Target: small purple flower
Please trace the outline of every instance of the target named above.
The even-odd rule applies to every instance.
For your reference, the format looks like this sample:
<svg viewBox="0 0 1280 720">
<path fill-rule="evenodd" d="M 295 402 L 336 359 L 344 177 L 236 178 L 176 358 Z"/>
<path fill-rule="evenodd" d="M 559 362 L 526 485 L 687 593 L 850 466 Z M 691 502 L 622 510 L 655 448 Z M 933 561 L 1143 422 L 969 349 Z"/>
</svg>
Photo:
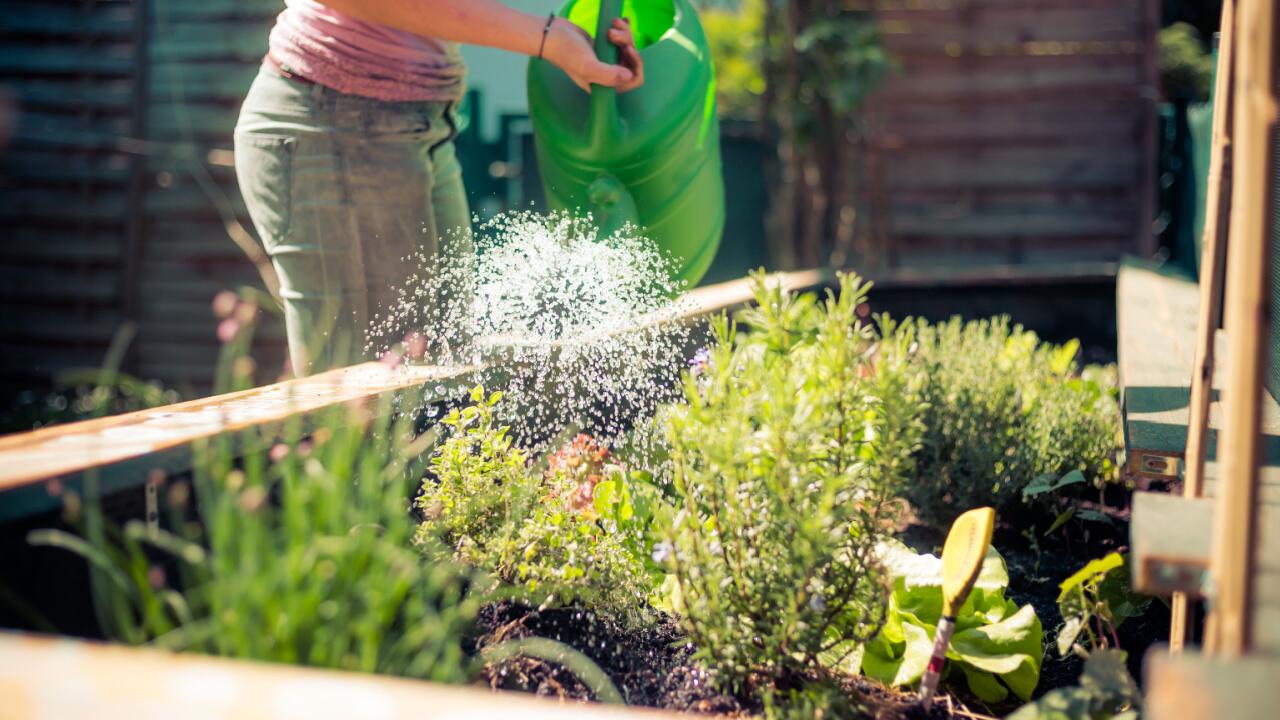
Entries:
<svg viewBox="0 0 1280 720">
<path fill-rule="evenodd" d="M 710 364 L 711 356 L 708 348 L 704 347 L 698 350 L 689 361 L 689 365 L 693 374 L 698 375 L 705 371 Z"/>
<path fill-rule="evenodd" d="M 655 544 L 652 553 L 652 558 L 655 563 L 663 564 L 672 557 L 674 547 L 668 542 L 660 542 Z"/>
</svg>

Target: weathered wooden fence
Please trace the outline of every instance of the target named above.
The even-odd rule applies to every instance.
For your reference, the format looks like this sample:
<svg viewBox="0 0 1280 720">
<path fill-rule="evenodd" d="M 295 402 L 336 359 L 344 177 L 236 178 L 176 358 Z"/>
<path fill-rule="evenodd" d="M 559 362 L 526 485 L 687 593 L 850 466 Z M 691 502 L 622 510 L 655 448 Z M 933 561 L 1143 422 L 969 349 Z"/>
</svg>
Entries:
<svg viewBox="0 0 1280 720">
<path fill-rule="evenodd" d="M 14 131 L 7 146 L 0 145 L 0 219 L 8 228 L 0 249 L 0 300 L 7 306 L 0 318 L 0 391 L 16 389 L 65 369 L 97 366 L 123 322 L 135 322 L 137 333 L 126 369 L 184 389 L 208 390 L 218 352 L 209 302 L 218 290 L 259 282 L 255 271 L 231 237 L 252 240 L 232 171 L 231 133 L 241 98 L 257 70 L 271 19 L 282 5 L 276 0 L 65 0 L 36 4 L 0 3 L 0 87 L 7 92 Z M 263 324 L 257 351 L 264 380 L 279 375 L 284 346 L 279 326 L 270 319 Z"/>
<path fill-rule="evenodd" d="M 279 0 L 51 0 L 38 4 L 0 2 L 0 109 L 0 215 L 8 230 L 0 248 L 0 400 L 61 370 L 96 366 L 123 321 L 136 323 L 137 333 L 125 370 L 183 389 L 207 391 L 219 348 L 208 303 L 219 289 L 258 283 L 257 274 L 233 239 L 252 245 L 252 232 L 234 181 L 230 138 L 241 99 L 256 72 Z M 1153 188 L 1154 0 L 877 0 L 877 8 L 890 50 L 900 66 L 872 104 L 870 161 L 860 177 L 861 207 L 885 266 L 860 268 L 882 282 L 936 282 L 938 277 L 1004 279 L 1108 275 L 1121 253 L 1150 250 Z M 768 199 L 759 167 L 766 152 L 739 133 L 725 141 L 730 190 L 729 227 L 715 279 L 735 277 L 765 257 L 754 243 Z M 258 332 L 259 380 L 275 380 L 284 358 L 281 328 L 269 317 Z M 507 157 L 525 186 L 536 174 L 529 158 Z M 4 116 L 14 125 L 11 141 L 3 145 Z"/>
<path fill-rule="evenodd" d="M 1126 251 L 1147 254 L 1154 248 L 1151 227 L 1155 194 L 1155 104 L 1158 98 L 1154 41 L 1159 19 L 1155 0 L 878 0 L 875 4 L 888 50 L 899 66 L 868 104 L 871 151 L 860 184 L 863 214 L 869 216 L 877 250 L 889 267 L 954 266 L 1044 266 L 1069 261 L 1113 261 Z"/>
</svg>

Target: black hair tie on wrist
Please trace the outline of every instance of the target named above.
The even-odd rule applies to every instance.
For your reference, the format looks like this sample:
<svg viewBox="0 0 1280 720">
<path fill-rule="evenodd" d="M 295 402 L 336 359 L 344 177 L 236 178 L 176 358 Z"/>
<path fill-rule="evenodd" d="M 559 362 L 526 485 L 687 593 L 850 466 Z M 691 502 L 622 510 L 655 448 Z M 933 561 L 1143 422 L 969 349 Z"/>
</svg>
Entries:
<svg viewBox="0 0 1280 720">
<path fill-rule="evenodd" d="M 541 40 L 538 53 L 537 55 L 538 59 L 542 59 L 548 33 L 556 16 L 554 12 L 550 13 L 542 31 Z"/>
</svg>

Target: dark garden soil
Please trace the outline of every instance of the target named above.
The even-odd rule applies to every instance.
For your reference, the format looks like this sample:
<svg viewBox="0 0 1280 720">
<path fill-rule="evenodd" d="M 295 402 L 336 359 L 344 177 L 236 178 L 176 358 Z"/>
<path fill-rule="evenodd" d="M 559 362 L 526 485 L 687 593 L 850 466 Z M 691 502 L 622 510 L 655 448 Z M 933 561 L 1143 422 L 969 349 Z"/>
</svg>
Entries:
<svg viewBox="0 0 1280 720">
<path fill-rule="evenodd" d="M 731 716 L 755 715 L 763 709 L 755 702 L 719 691 L 692 656 L 692 649 L 674 621 L 650 629 L 632 630 L 577 608 L 564 608 L 535 611 L 518 603 L 502 602 L 485 606 L 479 620 L 477 651 L 499 642 L 533 636 L 546 637 L 565 643 L 593 659 L 612 680 L 628 704 Z M 1113 522 L 1070 522 L 1047 537 L 1040 530 L 1028 530 L 1025 517 L 998 525 L 992 542 L 1006 560 L 1010 581 L 1006 597 L 1019 604 L 1033 605 L 1044 629 L 1045 653 L 1036 697 L 1056 688 L 1077 684 L 1083 662 L 1075 656 L 1059 657 L 1054 639 L 1062 622 L 1057 606 L 1059 583 L 1092 559 L 1128 548 L 1127 493 L 1103 509 Z M 987 706 L 958 687 L 943 688 L 956 692 L 926 714 L 915 701 L 915 694 L 890 689 L 860 676 L 836 681 L 860 709 L 852 714 L 860 718 L 903 718 L 1003 716 L 1021 704 L 1015 699 L 998 706 Z M 493 687 L 581 701 L 593 700 L 591 691 L 569 671 L 555 663 L 520 657 L 486 667 L 483 678 Z M 1140 665 L 1147 648 L 1167 637 L 1170 615 L 1165 603 L 1155 599 L 1143 615 L 1126 621 L 1117 631 L 1123 649 L 1128 652 L 1130 672 L 1141 683 Z M 940 553 L 946 531 L 911 523 L 900 530 L 899 537 L 917 552 Z"/>
<path fill-rule="evenodd" d="M 1073 654 L 1060 658 L 1056 645 L 1056 635 L 1063 622 L 1057 606 L 1059 584 L 1091 560 L 1115 551 L 1126 552 L 1128 544 L 1128 492 L 1109 497 L 1105 508 L 1089 503 L 1081 504 L 1104 512 L 1112 521 L 1071 522 L 1048 536 L 1030 524 L 1031 529 L 1018 524 L 1024 518 L 1012 518 L 1013 523 L 1000 522 L 993 535 L 993 544 L 1006 561 L 1010 582 L 1005 596 L 1020 605 L 1031 603 L 1041 621 L 1044 632 L 1045 654 L 1035 698 L 1053 689 L 1077 684 L 1084 662 Z M 1122 647 L 1128 654 L 1129 671 L 1141 686 L 1142 682 L 1141 668 L 1143 656 L 1152 645 L 1167 641 L 1170 619 L 1168 606 L 1162 599 L 1153 599 L 1144 614 L 1127 621 L 1116 631 Z M 904 528 L 900 535 L 902 541 L 918 552 L 940 554 L 946 531 L 915 523 Z M 984 710 L 993 715 L 1005 715 L 1019 703 L 990 707 L 962 692 L 961 696 L 971 708 Z"/>
<path fill-rule="evenodd" d="M 478 651 L 498 642 L 534 636 L 547 637 L 568 645 L 593 659 L 616 685 L 627 704 L 740 717 L 758 714 L 761 706 L 715 689 L 704 669 L 692 657 L 692 649 L 675 623 L 669 621 L 650 629 L 630 630 L 580 609 L 562 608 L 536 611 L 517 603 L 501 602 L 484 607 L 479 617 Z M 570 672 L 557 664 L 530 658 L 519 658 L 490 665 L 484 670 L 484 680 L 495 689 L 517 690 L 569 700 L 586 701 L 594 699 L 590 690 Z M 945 699 L 928 714 L 920 708 L 913 693 L 903 693 L 858 676 L 838 679 L 837 683 L 861 710 L 854 716 L 884 720 L 952 717 Z"/>
</svg>

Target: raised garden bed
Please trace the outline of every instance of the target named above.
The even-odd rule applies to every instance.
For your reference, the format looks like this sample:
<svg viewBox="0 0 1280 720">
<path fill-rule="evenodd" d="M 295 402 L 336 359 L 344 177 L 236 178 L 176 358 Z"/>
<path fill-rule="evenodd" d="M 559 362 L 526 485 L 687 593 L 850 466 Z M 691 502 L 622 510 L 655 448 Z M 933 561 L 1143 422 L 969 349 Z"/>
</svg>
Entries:
<svg viewBox="0 0 1280 720">
<path fill-rule="evenodd" d="M 96 631 L 113 638 L 215 654 L 490 685 L 575 700 L 617 695 L 629 703 L 693 712 L 896 717 L 923 716 L 912 689 L 919 677 L 919 638 L 931 638 L 932 559 L 951 517 L 974 504 L 994 504 L 1003 516 L 978 600 L 961 614 L 962 634 L 936 715 L 999 713 L 1075 680 L 1079 663 L 1054 660 L 1058 583 L 1089 560 L 1123 546 L 1126 494 L 1117 483 L 1118 416 L 1107 371 L 1078 367 L 1076 345 L 1050 346 L 1005 323 L 929 325 L 866 318 L 865 291 L 846 278 L 826 305 L 760 284 L 737 332 L 721 321 L 686 375 L 683 397 L 666 406 L 648 435 L 644 421 L 609 451 L 584 439 L 541 458 L 523 452 L 485 407 L 499 401 L 484 390 L 437 408 L 469 375 L 368 366 L 380 379 L 363 384 L 319 378 L 228 398 L 222 423 L 184 423 L 193 434 L 102 456 L 103 443 L 75 458 L 53 454 L 59 436 L 86 438 L 113 429 L 158 427 L 187 413 L 216 417 L 196 407 L 173 408 L 9 441 L 12 453 L 42 451 L 59 468 L 55 484 L 37 473 L 8 479 L 10 488 L 62 507 L 90 546 L 106 548 L 107 561 L 94 564 L 100 613 Z M 115 536 L 92 506 L 100 476 L 152 480 L 158 517 L 128 524 Z M 1119 644 L 1140 652 L 1161 622 L 1157 614 L 1074 644 L 1097 653 Z M 745 282 L 701 291 L 685 319 L 744 304 Z M 425 380 L 439 425 L 423 433 L 422 415 L 398 411 L 394 399 Z M 40 558 L 76 545 L 75 534 L 35 534 Z M 400 642 L 416 626 L 420 643 L 440 659 L 422 662 Z M 155 450 L 180 453 L 181 461 L 149 474 Z M 379 587 L 421 587 L 389 605 Z M 558 642 L 541 651 L 519 643 L 531 637 Z M 786 278 L 791 288 L 823 280 L 816 275 Z M 415 515 L 402 511 L 416 490 Z M 298 394 L 309 382 L 329 390 Z M 884 545 L 896 536 L 912 547 Z"/>
</svg>

